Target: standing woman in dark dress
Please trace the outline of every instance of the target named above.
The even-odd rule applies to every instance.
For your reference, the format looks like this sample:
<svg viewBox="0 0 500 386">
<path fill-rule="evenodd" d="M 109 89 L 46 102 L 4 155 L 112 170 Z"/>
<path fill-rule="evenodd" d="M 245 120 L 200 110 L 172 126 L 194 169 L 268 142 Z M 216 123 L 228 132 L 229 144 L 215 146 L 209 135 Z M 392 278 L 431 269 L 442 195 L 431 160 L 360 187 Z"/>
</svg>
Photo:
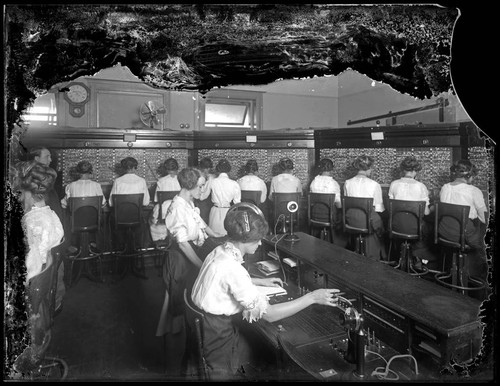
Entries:
<svg viewBox="0 0 500 386">
<path fill-rule="evenodd" d="M 174 198 L 168 209 L 165 219 L 165 225 L 172 238 L 173 243 L 164 267 L 163 277 L 166 285 L 165 298 L 155 336 L 164 336 L 168 352 L 175 356 L 167 359 L 169 370 L 175 373 L 181 371 L 182 360 L 185 350 L 184 289 L 191 288 L 206 255 L 218 244 L 212 238 L 217 237 L 200 216 L 199 208 L 194 205 L 194 199 L 199 199 L 205 180 L 200 171 L 193 168 L 186 168 L 179 171 L 178 178 L 181 190 Z"/>
</svg>

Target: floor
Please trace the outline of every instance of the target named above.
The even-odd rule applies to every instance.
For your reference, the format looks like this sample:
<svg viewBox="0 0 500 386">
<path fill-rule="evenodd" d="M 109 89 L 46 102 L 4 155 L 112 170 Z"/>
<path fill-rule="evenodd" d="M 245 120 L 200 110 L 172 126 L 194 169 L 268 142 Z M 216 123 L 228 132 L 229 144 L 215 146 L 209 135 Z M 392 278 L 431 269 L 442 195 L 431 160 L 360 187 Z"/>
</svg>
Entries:
<svg viewBox="0 0 500 386">
<path fill-rule="evenodd" d="M 164 294 L 164 286 L 158 270 L 151 260 L 146 267 L 147 279 L 141 279 L 129 273 L 121 281 L 101 283 L 94 282 L 85 277 L 80 278 L 66 293 L 62 312 L 55 318 L 52 334 L 52 338 L 47 355 L 64 359 L 68 367 L 66 381 L 196 381 L 189 376 L 181 377 L 169 373 L 165 361 L 165 352 L 163 346 L 163 339 L 155 336 L 156 327 Z M 465 376 L 462 380 L 480 381 L 493 379 L 493 367 L 490 359 L 489 365 L 483 365 L 484 369 Z M 271 373 L 260 373 L 260 379 L 264 381 Z M 175 347 L 171 347 L 169 351 L 175 355 Z"/>
</svg>

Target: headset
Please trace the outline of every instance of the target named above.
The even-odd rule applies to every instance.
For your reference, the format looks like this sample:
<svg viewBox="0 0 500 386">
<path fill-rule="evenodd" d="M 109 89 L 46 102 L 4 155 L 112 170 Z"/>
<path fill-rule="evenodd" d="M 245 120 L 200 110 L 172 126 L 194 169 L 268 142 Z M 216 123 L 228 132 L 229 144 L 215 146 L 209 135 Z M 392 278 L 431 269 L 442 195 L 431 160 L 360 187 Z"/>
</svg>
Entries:
<svg viewBox="0 0 500 386">
<path fill-rule="evenodd" d="M 228 212 L 239 211 L 249 209 L 258 215 L 265 219 L 265 217 L 263 213 L 260 208 L 259 208 L 254 204 L 246 202 L 240 202 L 231 206 Z"/>
</svg>

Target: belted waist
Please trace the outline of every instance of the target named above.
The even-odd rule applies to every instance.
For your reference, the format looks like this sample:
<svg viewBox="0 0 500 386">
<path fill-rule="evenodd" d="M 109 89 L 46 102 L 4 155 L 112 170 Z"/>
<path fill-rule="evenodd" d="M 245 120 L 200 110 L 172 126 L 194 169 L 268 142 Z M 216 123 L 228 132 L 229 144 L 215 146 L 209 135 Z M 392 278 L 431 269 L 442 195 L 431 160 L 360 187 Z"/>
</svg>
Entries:
<svg viewBox="0 0 500 386">
<path fill-rule="evenodd" d="M 230 206 L 221 206 L 214 204 L 215 207 L 220 208 L 230 208 Z"/>
</svg>

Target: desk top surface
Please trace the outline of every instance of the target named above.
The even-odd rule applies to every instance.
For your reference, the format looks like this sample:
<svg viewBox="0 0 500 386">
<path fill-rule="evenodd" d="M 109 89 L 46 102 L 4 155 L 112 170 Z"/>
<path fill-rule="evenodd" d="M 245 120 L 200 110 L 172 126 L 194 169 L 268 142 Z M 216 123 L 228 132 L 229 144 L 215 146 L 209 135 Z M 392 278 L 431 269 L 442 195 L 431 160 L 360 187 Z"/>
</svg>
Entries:
<svg viewBox="0 0 500 386">
<path fill-rule="evenodd" d="M 480 302 L 467 296 L 454 292 L 449 289 L 423 279 L 370 259 L 330 243 L 301 232 L 296 232 L 301 240 L 294 242 L 280 240 L 276 246 L 278 250 L 331 276 L 341 285 L 369 296 L 396 311 L 447 335 L 452 335 L 455 330 L 460 331 L 462 327 L 466 325 L 479 323 L 478 317 L 480 309 Z M 265 236 L 264 243 L 268 245 L 275 246 L 270 236 Z"/>
</svg>

